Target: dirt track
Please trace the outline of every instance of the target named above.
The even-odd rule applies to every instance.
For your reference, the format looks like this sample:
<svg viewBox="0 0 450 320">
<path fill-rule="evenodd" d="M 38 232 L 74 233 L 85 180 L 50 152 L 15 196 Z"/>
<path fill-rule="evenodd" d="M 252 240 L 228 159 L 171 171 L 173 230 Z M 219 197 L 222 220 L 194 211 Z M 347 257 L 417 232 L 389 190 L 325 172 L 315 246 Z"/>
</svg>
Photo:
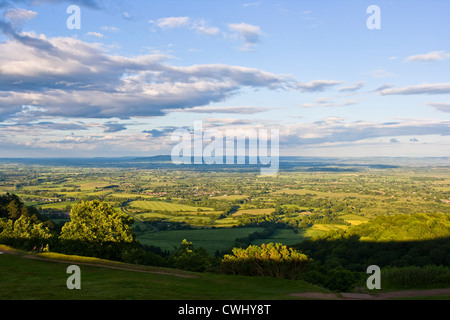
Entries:
<svg viewBox="0 0 450 320">
<path fill-rule="evenodd" d="M 302 298 L 310 299 L 329 300 L 378 300 L 399 299 L 411 297 L 427 297 L 443 295 L 450 295 L 450 289 L 432 289 L 430 290 L 415 290 L 401 291 L 381 293 L 372 295 L 371 294 L 355 293 L 350 293 L 330 294 L 313 292 L 299 293 L 292 293 L 291 296 Z"/>
</svg>

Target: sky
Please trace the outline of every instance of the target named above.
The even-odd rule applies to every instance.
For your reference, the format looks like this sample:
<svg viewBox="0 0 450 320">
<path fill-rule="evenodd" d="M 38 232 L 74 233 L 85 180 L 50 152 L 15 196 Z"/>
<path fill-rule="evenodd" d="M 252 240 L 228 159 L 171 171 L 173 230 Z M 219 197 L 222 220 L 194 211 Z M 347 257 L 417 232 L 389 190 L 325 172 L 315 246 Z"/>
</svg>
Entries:
<svg viewBox="0 0 450 320">
<path fill-rule="evenodd" d="M 172 132 L 180 128 L 193 128 L 195 122 L 202 121 L 204 129 L 278 129 L 280 136 L 280 155 L 350 157 L 386 156 L 419 157 L 449 157 L 450 150 L 450 2 L 446 0 L 371 1 L 361 0 L 269 0 L 132 0 L 0 0 L 0 157 L 100 157 L 151 156 L 171 153 L 175 143 L 171 139 Z M 374 4 L 378 10 L 368 10 Z"/>
</svg>

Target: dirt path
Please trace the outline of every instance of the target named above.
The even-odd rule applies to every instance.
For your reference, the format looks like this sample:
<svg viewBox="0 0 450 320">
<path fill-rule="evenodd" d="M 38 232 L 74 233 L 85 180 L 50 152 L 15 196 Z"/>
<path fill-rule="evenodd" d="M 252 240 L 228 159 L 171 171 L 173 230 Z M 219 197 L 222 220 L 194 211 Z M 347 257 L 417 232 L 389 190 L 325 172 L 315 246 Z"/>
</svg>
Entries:
<svg viewBox="0 0 450 320">
<path fill-rule="evenodd" d="M 300 293 L 293 293 L 289 295 L 296 297 L 309 299 L 330 300 L 380 300 L 397 299 L 412 297 L 426 297 L 444 295 L 450 295 L 450 289 L 431 289 L 429 290 L 410 290 L 404 291 L 388 292 L 371 295 L 372 294 L 354 293 L 348 293 L 332 294 L 312 292 Z"/>
</svg>

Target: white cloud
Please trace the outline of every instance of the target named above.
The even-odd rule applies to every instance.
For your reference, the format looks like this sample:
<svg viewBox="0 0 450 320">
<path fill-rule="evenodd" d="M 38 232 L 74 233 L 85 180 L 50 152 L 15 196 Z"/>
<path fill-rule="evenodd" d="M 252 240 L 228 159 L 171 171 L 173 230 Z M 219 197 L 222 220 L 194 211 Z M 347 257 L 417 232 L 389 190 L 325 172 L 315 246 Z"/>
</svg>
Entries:
<svg viewBox="0 0 450 320">
<path fill-rule="evenodd" d="M 196 32 L 196 33 L 211 36 L 216 36 L 220 34 L 220 29 L 216 27 L 209 26 L 207 22 L 203 19 L 193 20 L 189 17 L 171 17 L 161 18 L 156 21 L 150 19 L 149 23 L 155 25 L 163 30 L 167 30 L 179 28 L 187 28 Z"/>
<path fill-rule="evenodd" d="M 426 94 L 446 94 L 450 93 L 450 83 L 439 83 L 435 84 L 427 84 L 415 85 L 398 88 L 385 89 L 378 92 L 382 95 L 403 95 Z"/>
<path fill-rule="evenodd" d="M 102 38 L 105 36 L 101 33 L 95 32 L 89 32 L 85 35 L 89 36 L 93 36 L 98 38 Z"/>
<path fill-rule="evenodd" d="M 159 27 L 162 29 L 171 29 L 190 26 L 191 20 L 189 17 L 168 17 L 166 18 L 161 18 L 159 19 L 155 22 L 151 20 L 150 23 L 154 23 Z"/>
<path fill-rule="evenodd" d="M 407 58 L 406 61 L 409 62 L 415 61 L 424 62 L 437 61 L 441 61 L 446 59 L 450 59 L 450 54 L 445 52 L 446 51 L 435 51 L 424 54 L 414 55 Z"/>
<path fill-rule="evenodd" d="M 8 19 L 14 24 L 21 24 L 26 22 L 27 21 L 32 19 L 37 16 L 37 12 L 32 11 L 24 9 L 10 9 L 4 14 L 7 19 Z"/>
<path fill-rule="evenodd" d="M 260 41 L 260 39 L 263 34 L 260 27 L 258 26 L 245 23 L 241 23 L 237 24 L 228 24 L 229 29 L 237 34 L 241 39 L 245 43 L 241 50 L 245 51 L 249 51 L 253 49 Z"/>
<path fill-rule="evenodd" d="M 33 106 L 37 108 L 28 112 L 27 116 L 45 117 L 50 116 L 105 118 L 117 117 L 122 118 L 137 116 L 159 116 L 164 114 L 162 110 L 198 107 L 225 100 L 245 88 L 287 89 L 294 80 L 289 77 L 275 74 L 252 68 L 219 64 L 201 65 L 178 67 L 161 63 L 168 57 L 161 55 L 148 55 L 131 58 L 106 54 L 98 44 L 90 44 L 74 38 L 37 38 L 30 35 L 26 42 L 12 40 L 0 44 L 0 114 L 3 118 L 17 114 L 24 116 L 20 111 L 23 106 Z"/>
<path fill-rule="evenodd" d="M 197 33 L 206 35 L 211 36 L 216 36 L 220 34 L 220 29 L 216 27 L 213 27 L 209 26 L 205 20 L 196 20 L 198 21 L 194 21 L 191 26 L 191 29 L 195 30 Z"/>
<path fill-rule="evenodd" d="M 352 85 L 348 85 L 350 86 L 343 87 L 338 90 L 340 92 L 353 92 L 358 90 L 364 87 L 365 83 L 363 82 L 359 82 Z"/>
<path fill-rule="evenodd" d="M 343 81 L 329 80 L 314 80 L 307 83 L 302 83 L 300 82 L 296 84 L 295 83 L 295 87 L 302 92 L 320 92 L 325 90 L 331 87 L 344 83 Z"/>
</svg>

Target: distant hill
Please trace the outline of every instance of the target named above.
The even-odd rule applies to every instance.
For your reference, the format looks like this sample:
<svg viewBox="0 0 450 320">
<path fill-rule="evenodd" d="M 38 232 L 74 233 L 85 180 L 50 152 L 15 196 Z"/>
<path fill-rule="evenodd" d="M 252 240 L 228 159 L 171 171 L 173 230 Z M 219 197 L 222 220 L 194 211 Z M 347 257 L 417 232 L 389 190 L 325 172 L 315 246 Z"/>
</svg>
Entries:
<svg viewBox="0 0 450 320">
<path fill-rule="evenodd" d="M 246 164 L 237 164 L 236 158 L 233 164 L 212 165 L 200 164 L 202 165 L 190 164 L 177 165 L 173 163 L 170 155 L 159 155 L 150 157 L 116 157 L 112 158 L 106 157 L 82 158 L 0 158 L 0 164 L 15 164 L 28 165 L 51 166 L 90 167 L 135 168 L 138 169 L 174 169 L 181 170 L 185 169 L 194 170 L 216 170 L 220 167 L 229 170 L 247 171 L 254 172 L 265 166 L 260 164 L 250 165 L 248 157 L 246 159 Z M 292 170 L 309 171 L 351 172 L 360 170 L 365 168 L 380 169 L 386 169 L 397 168 L 401 166 L 450 166 L 450 158 L 386 158 L 382 157 L 364 158 L 340 158 L 310 157 L 293 157 L 280 157 L 280 170 L 288 171 Z"/>
</svg>

